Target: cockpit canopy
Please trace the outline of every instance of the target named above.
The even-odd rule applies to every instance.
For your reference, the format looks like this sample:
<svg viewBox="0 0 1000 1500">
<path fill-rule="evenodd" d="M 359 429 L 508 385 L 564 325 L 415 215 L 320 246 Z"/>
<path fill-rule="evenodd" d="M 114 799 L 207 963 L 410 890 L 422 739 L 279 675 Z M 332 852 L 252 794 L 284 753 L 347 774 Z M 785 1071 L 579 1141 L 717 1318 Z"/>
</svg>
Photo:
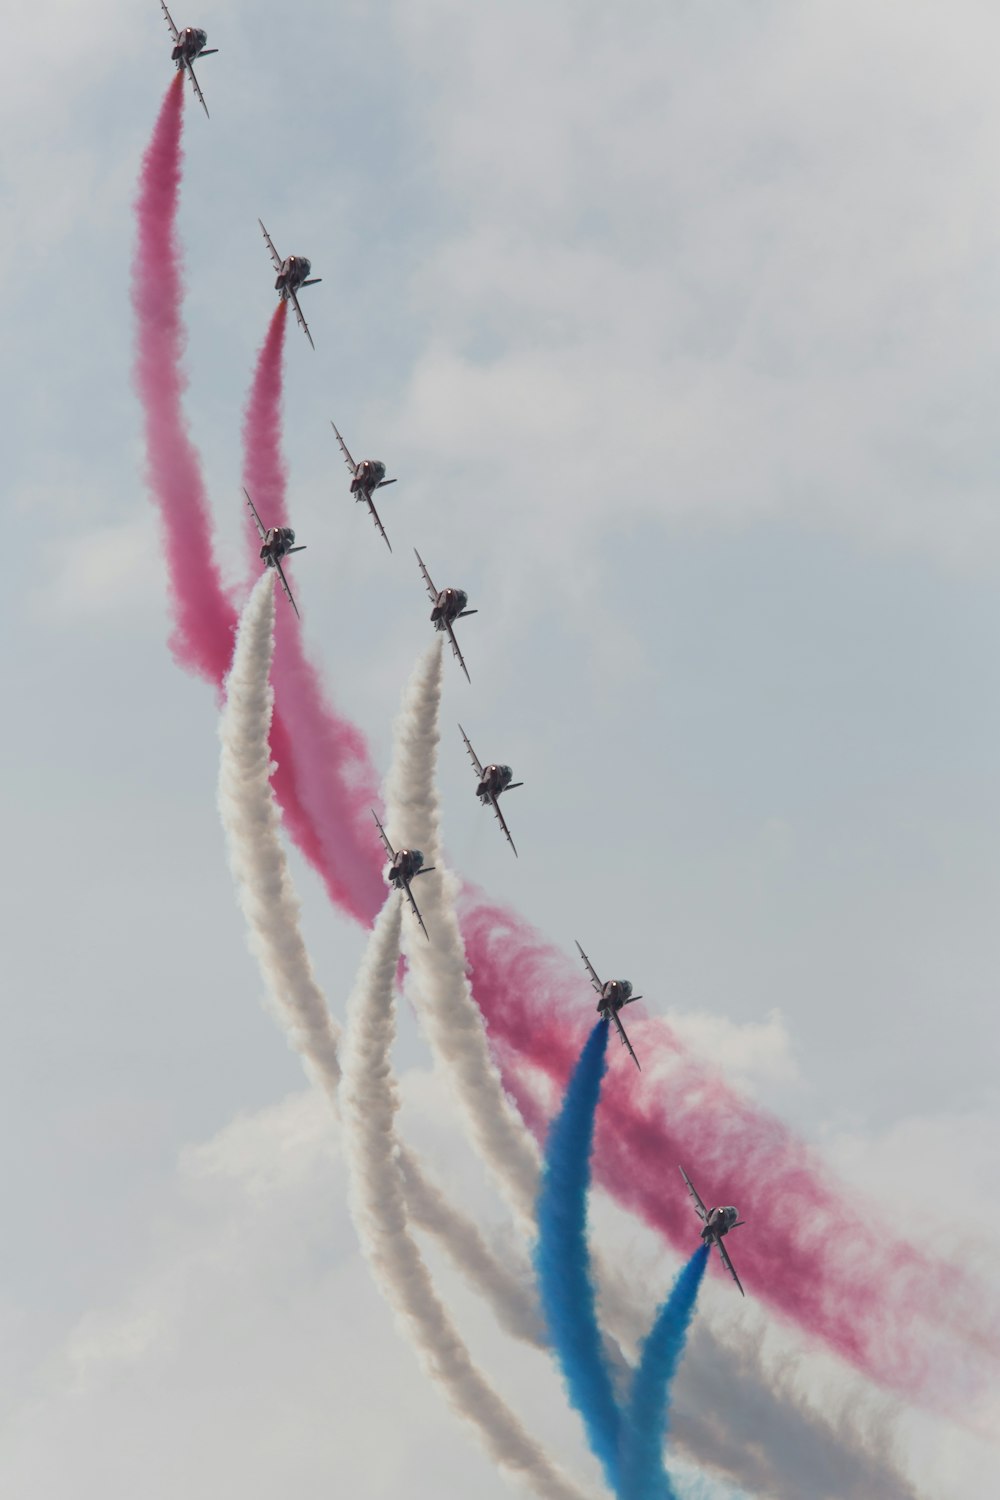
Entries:
<svg viewBox="0 0 1000 1500">
<path fill-rule="evenodd" d="M 508 765 L 498 765 L 496 768 L 500 774 L 501 778 L 506 782 L 511 780 L 513 775 L 512 768 Z"/>
<path fill-rule="evenodd" d="M 293 545 L 295 542 L 295 538 L 296 534 L 293 528 L 287 527 L 289 528 L 284 528 L 284 536 L 289 545 Z"/>
<path fill-rule="evenodd" d="M 627 999 L 632 995 L 633 986 L 631 982 L 626 980 L 616 980 L 622 999 Z"/>
<path fill-rule="evenodd" d="M 468 597 L 466 592 L 460 589 L 455 589 L 452 592 L 455 603 L 460 611 L 466 607 L 468 601 Z"/>
</svg>

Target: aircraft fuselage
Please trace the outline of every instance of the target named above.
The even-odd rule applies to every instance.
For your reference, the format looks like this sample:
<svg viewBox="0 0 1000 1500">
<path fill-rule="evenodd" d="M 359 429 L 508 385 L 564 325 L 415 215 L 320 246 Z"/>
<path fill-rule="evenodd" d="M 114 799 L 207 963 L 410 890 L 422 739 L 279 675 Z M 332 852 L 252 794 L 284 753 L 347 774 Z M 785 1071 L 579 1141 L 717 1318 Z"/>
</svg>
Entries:
<svg viewBox="0 0 1000 1500">
<path fill-rule="evenodd" d="M 709 1210 L 701 1236 L 703 1240 L 718 1243 L 738 1221 L 739 1216 L 737 1208 L 733 1206 L 725 1206 L 713 1208 Z"/>
<path fill-rule="evenodd" d="M 511 766 L 496 764 L 491 764 L 484 768 L 482 777 L 477 787 L 477 795 L 484 804 L 492 797 L 498 796 L 512 783 L 513 773 Z"/>
<path fill-rule="evenodd" d="M 468 603 L 468 596 L 464 590 L 447 588 L 439 591 L 432 609 L 430 618 L 437 629 L 444 630 L 448 624 L 460 617 L 465 610 Z"/>
<path fill-rule="evenodd" d="M 178 38 L 171 55 L 178 68 L 182 68 L 189 64 L 202 54 L 207 42 L 207 33 L 199 28 L 186 27 L 179 30 Z"/>
<path fill-rule="evenodd" d="M 356 472 L 352 478 L 350 487 L 351 493 L 357 495 L 361 498 L 369 499 L 374 491 L 383 482 L 386 472 L 386 465 L 380 461 L 368 459 L 364 459 L 358 464 Z"/>
<path fill-rule="evenodd" d="M 386 878 L 396 889 L 400 889 L 421 872 L 424 861 L 423 853 L 418 850 L 402 849 L 397 852 L 388 872 Z"/>
<path fill-rule="evenodd" d="M 295 530 L 289 527 L 273 527 L 268 529 L 260 549 L 261 560 L 265 561 L 268 567 L 272 567 L 294 547 L 295 541 Z"/>
<path fill-rule="evenodd" d="M 308 258 L 291 255 L 282 261 L 275 284 L 275 289 L 281 292 L 283 299 L 306 283 L 311 271 L 311 263 Z"/>
<path fill-rule="evenodd" d="M 608 1011 L 616 1013 L 631 1000 L 633 987 L 630 981 L 616 980 L 609 980 L 604 983 L 597 1007 L 599 1012 Z"/>
</svg>

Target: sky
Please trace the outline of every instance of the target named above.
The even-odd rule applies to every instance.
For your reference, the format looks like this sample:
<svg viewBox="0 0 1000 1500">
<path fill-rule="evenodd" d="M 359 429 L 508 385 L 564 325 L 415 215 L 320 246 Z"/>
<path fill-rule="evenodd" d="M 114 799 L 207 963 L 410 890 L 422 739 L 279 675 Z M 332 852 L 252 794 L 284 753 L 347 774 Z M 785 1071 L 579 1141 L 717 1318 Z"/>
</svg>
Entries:
<svg viewBox="0 0 1000 1500">
<path fill-rule="evenodd" d="M 213 118 L 187 107 L 181 228 L 188 276 L 188 414 L 212 495 L 217 544 L 232 579 L 246 544 L 238 432 L 253 359 L 273 306 L 273 276 L 255 219 L 324 278 L 303 300 L 317 348 L 288 328 L 286 432 L 304 635 L 338 706 L 360 725 L 383 769 L 399 697 L 428 624 L 414 544 L 438 582 L 464 586 L 478 611 L 461 636 L 473 683 L 447 673 L 441 765 L 446 842 L 457 867 L 567 951 L 578 937 L 599 969 L 630 976 L 647 1005 L 815 1146 L 871 1212 L 996 1284 L 1000 1097 L 996 1082 L 998 635 L 995 389 L 1000 375 L 1000 109 L 993 76 L 1000 22 L 986 4 L 959 5 L 542 3 L 300 4 L 277 18 L 264 3 L 203 0 L 193 23 L 221 50 L 198 69 Z M 143 466 L 128 293 L 137 166 L 170 74 L 168 33 L 155 0 L 21 8 L 0 61 L 4 279 L 2 390 L 9 568 L 1 608 L 8 655 L 0 1162 L 7 1221 L 0 1249 L 0 1465 L 16 1493 L 61 1496 L 268 1494 L 289 1481 L 306 1500 L 345 1480 L 366 1497 L 474 1483 L 487 1496 L 507 1488 L 429 1388 L 369 1281 L 348 1216 L 339 1139 L 266 1011 L 231 886 L 216 806 L 217 705 L 170 660 L 164 571 Z M 921 1496 L 945 1500 L 996 1460 L 989 1435 L 896 1407 L 711 1277 L 702 1302 L 706 1325 L 735 1351 L 762 1342 L 775 1375 L 821 1412 L 863 1412 Z M 540 1359 L 510 1348 L 442 1268 L 441 1276 L 489 1370 L 570 1468 L 598 1483 L 555 1377 Z M 405 1016 L 398 1054 L 411 1130 L 441 1174 L 504 1232 L 484 1179 L 462 1145 L 414 1022 Z M 363 943 L 294 855 L 310 950 L 335 1013 L 342 1016 Z M 483 758 L 509 762 L 525 785 L 507 806 L 518 861 L 475 801 L 458 719 Z M 393 555 L 349 496 L 331 417 L 356 456 L 381 457 L 398 480 L 380 506 Z M 607 1208 L 598 1230 L 644 1293 L 676 1267 L 645 1232 Z"/>
</svg>

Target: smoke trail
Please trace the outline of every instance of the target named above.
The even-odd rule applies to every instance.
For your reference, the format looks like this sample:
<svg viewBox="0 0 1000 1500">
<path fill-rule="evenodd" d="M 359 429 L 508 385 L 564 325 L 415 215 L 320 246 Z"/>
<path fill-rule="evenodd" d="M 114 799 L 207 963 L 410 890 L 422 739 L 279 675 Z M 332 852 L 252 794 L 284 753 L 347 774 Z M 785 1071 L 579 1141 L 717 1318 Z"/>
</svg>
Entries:
<svg viewBox="0 0 1000 1500">
<path fill-rule="evenodd" d="M 602 1463 L 609 1485 L 617 1491 L 619 1483 L 620 1416 L 609 1369 L 605 1363 L 587 1242 L 587 1202 L 596 1110 L 606 1066 L 608 1023 L 602 1016 L 592 1030 L 572 1074 L 560 1110 L 549 1129 L 537 1209 L 539 1236 L 535 1256 L 542 1306 L 552 1343 L 561 1367 L 571 1404 L 581 1414 L 592 1450 Z"/>
<path fill-rule="evenodd" d="M 301 629 L 291 609 L 280 608 L 276 621 L 274 667 L 276 706 L 285 731 L 297 787 L 315 844 L 327 888 L 335 904 L 367 926 L 384 900 L 380 853 L 368 810 L 375 801 L 376 780 L 362 735 L 326 702 L 317 674 L 305 658 Z M 288 303 L 278 302 L 257 358 L 243 417 L 243 481 L 265 525 L 288 525 L 287 469 L 281 447 L 284 346 Z M 256 545 L 252 552 L 254 569 L 259 566 Z M 290 578 L 296 596 L 302 591 Z"/>
<path fill-rule="evenodd" d="M 272 656 L 275 609 L 273 572 L 265 572 L 255 586 L 241 618 L 220 728 L 221 746 L 219 800 L 234 878 L 247 924 L 249 942 L 286 1035 L 337 1113 L 339 1076 L 338 1031 L 316 979 L 301 933 L 298 902 L 281 842 L 279 814 L 271 791 L 268 734 L 273 699 L 268 679 Z M 436 1235 L 459 1270 L 488 1300 L 502 1325 L 517 1337 L 538 1345 L 542 1340 L 539 1312 L 512 1270 L 494 1257 L 475 1224 L 454 1210 L 411 1155 L 403 1151 L 400 1164 L 413 1221 Z"/>
<path fill-rule="evenodd" d="M 398 1163 L 395 1123 L 399 1100 L 391 1070 L 390 1052 L 395 1033 L 394 997 L 399 948 L 401 910 L 399 900 L 391 894 L 374 926 L 349 1005 L 342 1092 L 345 1145 L 351 1182 L 352 1211 L 362 1246 L 378 1284 L 419 1356 L 428 1377 L 442 1388 L 454 1410 L 476 1428 L 488 1453 L 501 1468 L 518 1477 L 547 1500 L 580 1500 L 581 1492 L 549 1460 L 477 1369 L 435 1292 L 427 1268 L 407 1228 L 403 1183 Z"/>
<path fill-rule="evenodd" d="M 186 341 L 181 318 L 181 260 L 176 228 L 182 165 L 183 73 L 177 72 L 167 91 L 142 163 L 136 204 L 137 238 L 132 267 L 132 304 L 137 326 L 133 377 L 143 408 L 147 481 L 159 511 L 173 588 L 172 605 L 174 625 L 170 646 L 179 664 L 219 684 L 228 666 L 236 615 L 224 592 L 212 551 L 210 513 L 198 458 L 181 407 L 187 383 L 181 364 Z"/>
<path fill-rule="evenodd" d="M 386 827 L 393 845 L 421 848 L 437 873 L 419 886 L 419 903 L 430 937 L 428 942 L 410 921 L 404 926 L 404 946 L 414 980 L 421 1020 L 436 1058 L 449 1073 L 467 1119 L 477 1151 L 491 1169 L 515 1213 L 525 1225 L 533 1225 L 539 1161 L 532 1140 L 504 1092 L 497 1068 L 491 1059 L 481 1017 L 469 987 L 463 943 L 455 912 L 456 880 L 444 866 L 439 829 L 439 805 L 435 785 L 442 672 L 442 646 L 439 638 L 419 657 L 406 689 L 395 727 L 393 761 L 386 783 Z"/>
<path fill-rule="evenodd" d="M 170 647 L 178 663 L 221 688 L 231 657 L 237 611 L 225 593 L 213 549 L 210 513 L 199 458 L 191 440 L 181 405 L 187 382 L 182 363 L 186 340 L 182 322 L 182 266 L 176 228 L 182 163 L 183 75 L 178 72 L 168 89 L 143 160 L 135 208 L 137 236 L 132 268 L 132 301 L 136 330 L 135 384 L 143 408 L 147 481 L 159 512 L 170 584 L 170 605 L 174 624 Z M 272 727 L 272 747 L 279 766 L 274 784 L 293 835 L 308 860 L 321 870 L 324 852 L 299 800 L 288 736 L 279 717 Z"/>
<path fill-rule="evenodd" d="M 663 1465 L 663 1445 L 668 1425 L 671 1386 L 683 1351 L 697 1296 L 709 1255 L 709 1244 L 702 1244 L 679 1273 L 669 1296 L 661 1308 L 642 1349 L 625 1417 L 625 1441 L 623 1445 L 621 1500 L 674 1500 L 674 1490 Z"/>
</svg>

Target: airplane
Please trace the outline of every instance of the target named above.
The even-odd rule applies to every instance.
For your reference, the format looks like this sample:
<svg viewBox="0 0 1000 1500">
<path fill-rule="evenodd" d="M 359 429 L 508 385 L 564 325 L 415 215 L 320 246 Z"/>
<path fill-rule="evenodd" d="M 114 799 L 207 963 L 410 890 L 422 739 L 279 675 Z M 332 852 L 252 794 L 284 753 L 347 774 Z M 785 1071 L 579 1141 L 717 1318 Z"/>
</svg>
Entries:
<svg viewBox="0 0 1000 1500">
<path fill-rule="evenodd" d="M 411 908 L 425 936 L 429 940 L 429 935 L 412 893 L 411 882 L 419 875 L 429 873 L 436 867 L 424 867 L 422 851 L 412 849 L 402 849 L 394 851 L 376 814 L 372 809 L 372 815 L 376 823 L 382 842 L 392 863 L 385 879 L 397 890 L 404 890 Z"/>
<path fill-rule="evenodd" d="M 311 345 L 315 349 L 314 342 L 298 301 L 297 292 L 302 287 L 319 283 L 323 278 L 310 278 L 311 263 L 306 257 L 292 255 L 282 260 L 261 220 L 258 220 L 275 268 L 278 273 L 274 287 L 280 293 L 280 300 L 292 302 L 299 325 L 305 333 Z"/>
<path fill-rule="evenodd" d="M 640 1065 L 622 1024 L 619 1013 L 622 1007 L 643 997 L 639 995 L 633 995 L 631 982 L 624 980 L 611 980 L 601 982 L 582 947 L 577 940 L 576 945 L 587 970 L 593 987 L 600 997 L 597 1008 L 600 1014 L 615 1025 L 622 1043 L 627 1049 L 637 1067 L 641 1069 Z"/>
<path fill-rule="evenodd" d="M 262 543 L 259 554 L 266 567 L 276 569 L 285 594 L 298 617 L 299 613 L 281 565 L 281 558 L 298 551 L 305 550 L 305 545 L 295 546 L 295 531 L 289 527 L 277 527 L 265 528 L 246 489 L 244 489 L 246 500 L 252 514 Z"/>
<path fill-rule="evenodd" d="M 419 553 L 414 548 L 433 606 L 430 618 L 437 630 L 446 630 L 454 653 L 467 679 L 471 683 L 466 665 L 454 634 L 453 625 L 455 620 L 477 613 L 479 611 L 466 609 L 468 597 L 464 590 L 448 588 L 438 591 L 432 581 Z"/>
<path fill-rule="evenodd" d="M 358 502 L 366 502 L 375 525 L 391 552 L 391 545 L 373 502 L 373 494 L 375 490 L 396 482 L 395 478 L 385 479 L 385 466 L 380 460 L 364 459 L 358 463 L 354 461 L 335 423 L 330 422 L 346 462 L 352 473 L 350 490 Z"/>
<path fill-rule="evenodd" d="M 182 30 L 178 30 L 174 23 L 164 0 L 160 0 L 162 10 L 175 44 L 171 56 L 179 72 L 186 68 L 198 99 L 208 117 L 207 105 L 193 69 L 193 61 L 197 58 L 216 54 L 219 49 L 207 49 L 205 45 L 207 38 L 206 32 L 198 28 L 186 27 Z"/>
<path fill-rule="evenodd" d="M 745 1297 L 745 1292 L 722 1240 L 730 1230 L 741 1226 L 745 1221 L 740 1220 L 737 1208 L 730 1206 L 707 1209 L 683 1168 L 679 1167 L 683 1179 L 694 1201 L 697 1214 L 705 1222 L 700 1237 L 710 1245 L 714 1243 L 718 1247 L 722 1260 L 741 1293 Z"/>
<path fill-rule="evenodd" d="M 459 725 L 460 731 L 479 779 L 476 794 L 484 805 L 491 804 L 505 836 L 516 856 L 517 851 L 503 815 L 498 804 L 498 798 L 503 792 L 522 786 L 522 782 L 513 783 L 512 778 L 513 774 L 511 766 L 496 764 L 491 764 L 483 768 L 463 728 Z"/>
</svg>

